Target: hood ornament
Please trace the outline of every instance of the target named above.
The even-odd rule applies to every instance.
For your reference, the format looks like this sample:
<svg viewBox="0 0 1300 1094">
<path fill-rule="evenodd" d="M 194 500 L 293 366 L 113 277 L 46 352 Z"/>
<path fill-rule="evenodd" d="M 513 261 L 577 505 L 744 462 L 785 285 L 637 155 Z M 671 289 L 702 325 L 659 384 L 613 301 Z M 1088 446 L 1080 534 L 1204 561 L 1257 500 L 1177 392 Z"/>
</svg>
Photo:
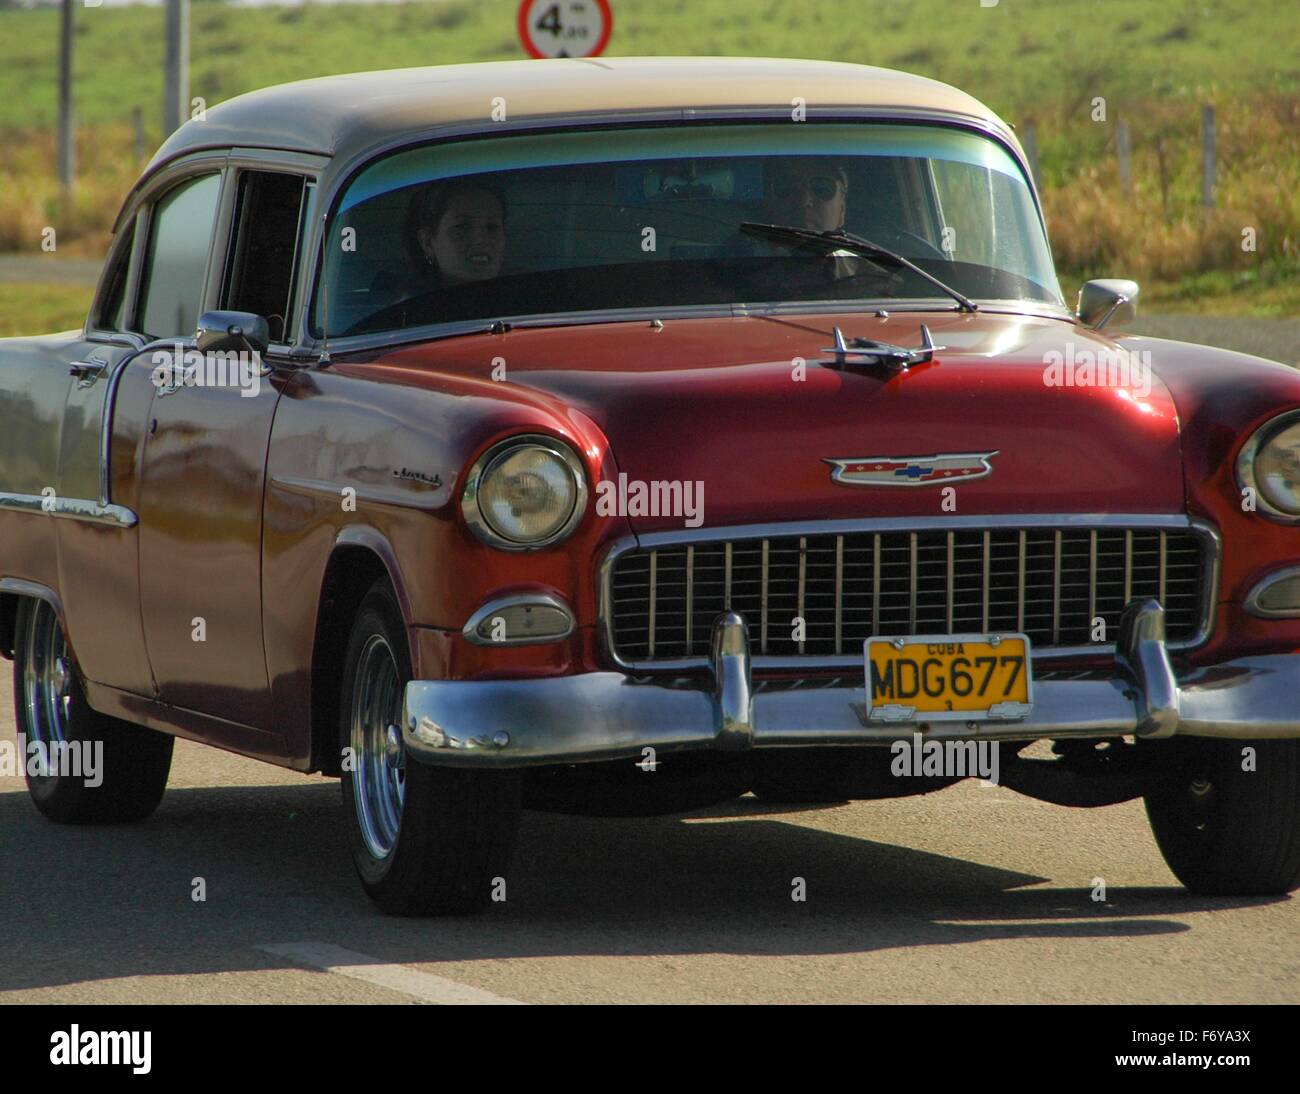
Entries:
<svg viewBox="0 0 1300 1094">
<path fill-rule="evenodd" d="M 893 344 L 856 337 L 847 343 L 839 326 L 833 326 L 834 346 L 823 348 L 821 352 L 834 353 L 837 367 L 845 368 L 853 357 L 857 363 L 868 365 L 883 365 L 892 372 L 905 371 L 913 365 L 931 363 L 935 351 L 947 348 L 935 345 L 929 330 L 925 324 L 920 325 L 921 346 L 913 348 L 901 347 Z"/>
<path fill-rule="evenodd" d="M 915 487 L 972 480 L 992 474 L 991 458 L 999 454 L 999 450 L 975 453 L 944 453 L 926 456 L 875 456 L 851 458 L 828 458 L 823 461 L 832 466 L 831 482 L 848 486 L 894 486 Z"/>
</svg>

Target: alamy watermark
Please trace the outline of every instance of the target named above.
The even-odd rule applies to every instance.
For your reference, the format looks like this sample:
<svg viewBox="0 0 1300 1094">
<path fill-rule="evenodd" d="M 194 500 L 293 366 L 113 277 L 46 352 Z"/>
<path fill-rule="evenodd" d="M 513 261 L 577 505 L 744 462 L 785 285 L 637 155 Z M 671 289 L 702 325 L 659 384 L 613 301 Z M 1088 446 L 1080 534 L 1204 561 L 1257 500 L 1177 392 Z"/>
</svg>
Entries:
<svg viewBox="0 0 1300 1094">
<path fill-rule="evenodd" d="M 596 486 L 596 513 L 601 516 L 645 517 L 650 516 L 671 516 L 684 518 L 684 527 L 699 528 L 703 522 L 704 486 L 703 481 L 657 480 L 649 482 L 631 479 L 624 473 L 619 473 L 617 480 L 602 480 Z"/>
<path fill-rule="evenodd" d="M 948 740 L 926 739 L 919 733 L 914 733 L 910 740 L 895 740 L 891 746 L 892 755 L 891 772 L 895 777 L 937 776 L 942 777 L 979 777 L 989 784 L 998 784 L 1000 768 L 999 745 L 997 741 Z"/>
<path fill-rule="evenodd" d="M 82 778 L 86 787 L 99 787 L 103 781 L 103 740 L 83 741 L 54 741 L 28 740 L 24 733 L 18 732 L 17 741 L 0 741 L 0 776 L 15 777 L 25 774 L 30 777 L 60 776 Z"/>
<path fill-rule="evenodd" d="M 161 392 L 172 392 L 182 387 L 227 388 L 237 389 L 241 397 L 250 398 L 259 395 L 264 367 L 258 351 L 213 351 L 205 354 L 194 348 L 186 349 L 178 343 L 169 350 L 154 351 L 151 359 L 153 364 L 152 381 Z"/>
<path fill-rule="evenodd" d="M 1066 343 L 1064 352 L 1052 349 L 1043 355 L 1043 383 L 1049 387 L 1108 387 L 1128 390 L 1138 397 L 1146 397 L 1152 390 L 1151 351 L 1129 351 L 1119 348 L 1078 348 L 1073 341 Z"/>
</svg>

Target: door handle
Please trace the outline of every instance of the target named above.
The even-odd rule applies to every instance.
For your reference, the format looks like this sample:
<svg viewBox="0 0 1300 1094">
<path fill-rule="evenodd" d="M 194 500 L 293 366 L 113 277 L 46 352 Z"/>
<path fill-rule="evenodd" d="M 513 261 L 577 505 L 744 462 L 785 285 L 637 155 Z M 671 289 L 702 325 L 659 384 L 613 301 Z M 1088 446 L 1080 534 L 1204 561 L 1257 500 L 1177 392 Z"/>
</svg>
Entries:
<svg viewBox="0 0 1300 1094">
<path fill-rule="evenodd" d="M 69 375 L 78 378 L 78 386 L 87 387 L 93 384 L 103 373 L 108 367 L 108 361 L 90 360 L 92 361 L 75 361 L 70 364 Z"/>
</svg>

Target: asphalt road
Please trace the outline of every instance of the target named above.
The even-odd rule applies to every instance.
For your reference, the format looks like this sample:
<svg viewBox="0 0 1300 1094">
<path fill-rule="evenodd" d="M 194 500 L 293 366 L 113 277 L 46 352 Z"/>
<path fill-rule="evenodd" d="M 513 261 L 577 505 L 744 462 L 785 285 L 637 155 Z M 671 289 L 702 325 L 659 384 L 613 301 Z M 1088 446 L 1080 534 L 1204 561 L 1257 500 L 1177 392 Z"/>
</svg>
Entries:
<svg viewBox="0 0 1300 1094">
<path fill-rule="evenodd" d="M 526 814 L 504 902 L 473 918 L 393 921 L 372 910 L 355 880 L 344 847 L 339 786 L 179 741 L 169 790 L 156 816 L 144 824 L 101 829 L 55 827 L 34 812 L 19 778 L 0 778 L 0 1002 L 654 1002 L 1096 1002 L 1300 1002 L 1300 901 L 1194 898 L 1179 887 L 1159 857 L 1139 802 L 1098 810 L 1066 810 L 971 782 L 926 797 L 807 810 L 766 808 L 752 798 L 687 816 L 641 820 L 601 820 Z M 0 662 L 0 740 L 14 738 L 8 662 Z M 806 880 L 806 902 L 790 899 L 795 877 Z M 1098 877 L 1106 882 L 1106 902 L 1090 899 Z M 206 882 L 206 901 L 191 899 L 199 876 Z"/>
</svg>

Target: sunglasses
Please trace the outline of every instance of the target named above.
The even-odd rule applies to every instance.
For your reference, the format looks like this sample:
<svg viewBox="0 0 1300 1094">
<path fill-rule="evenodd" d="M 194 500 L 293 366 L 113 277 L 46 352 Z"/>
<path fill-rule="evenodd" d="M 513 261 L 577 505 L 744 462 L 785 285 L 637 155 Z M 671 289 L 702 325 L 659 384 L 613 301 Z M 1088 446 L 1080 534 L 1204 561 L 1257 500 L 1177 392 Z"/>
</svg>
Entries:
<svg viewBox="0 0 1300 1094">
<path fill-rule="evenodd" d="M 773 187 L 776 197 L 787 200 L 797 197 L 806 187 L 818 201 L 827 202 L 835 197 L 839 188 L 839 180 L 831 177 L 817 176 L 804 180 L 784 181 Z"/>
</svg>

